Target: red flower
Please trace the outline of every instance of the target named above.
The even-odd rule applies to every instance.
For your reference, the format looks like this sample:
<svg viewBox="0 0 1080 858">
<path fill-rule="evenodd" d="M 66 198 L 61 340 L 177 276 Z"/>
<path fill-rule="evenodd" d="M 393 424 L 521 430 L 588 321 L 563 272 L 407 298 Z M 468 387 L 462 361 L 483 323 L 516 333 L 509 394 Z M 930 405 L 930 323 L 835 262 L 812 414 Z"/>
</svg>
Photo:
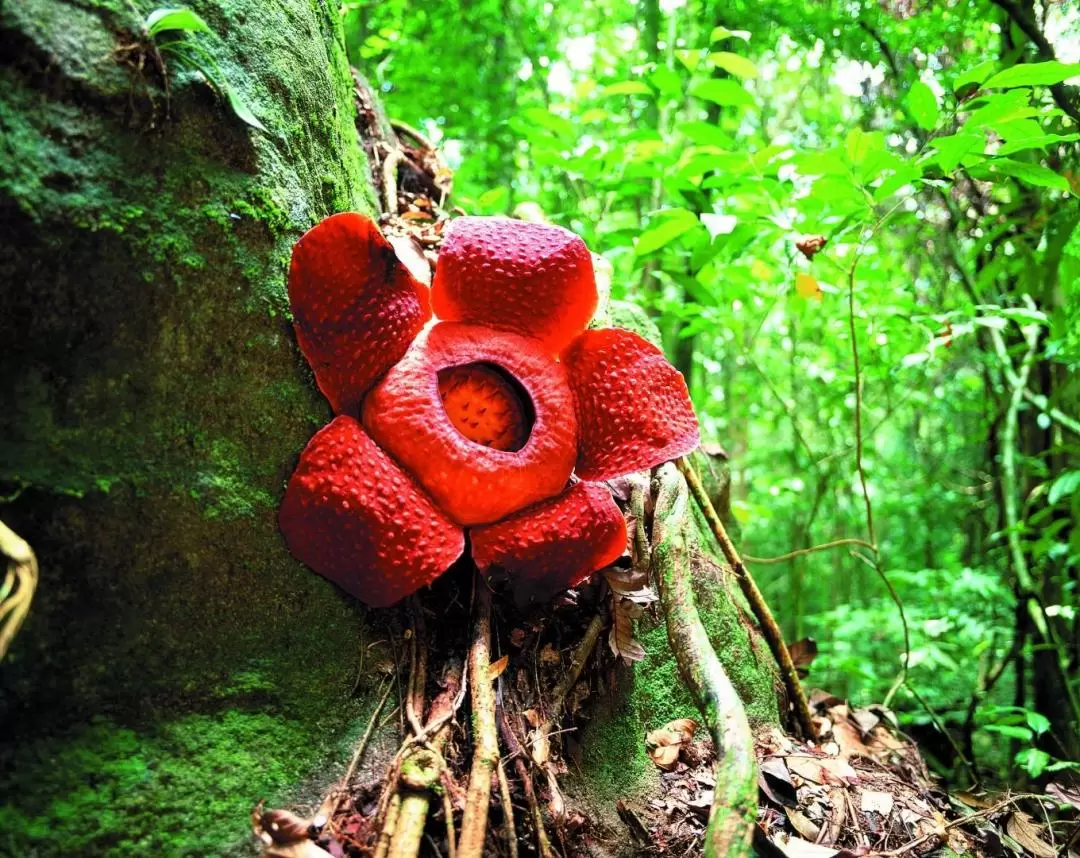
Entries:
<svg viewBox="0 0 1080 858">
<path fill-rule="evenodd" d="M 655 347 L 628 330 L 585 330 L 598 304 L 591 257 L 582 239 L 561 228 L 499 218 L 461 217 L 447 229 L 431 292 L 408 272 L 372 221 L 348 212 L 326 219 L 296 242 L 288 284 L 298 341 L 337 417 L 310 441 L 290 482 L 280 511 L 280 526 L 294 556 L 373 607 L 391 605 L 437 578 L 463 554 L 467 526 L 474 560 L 482 570 L 498 564 L 529 592 L 545 596 L 577 584 L 621 555 L 626 545 L 625 523 L 607 488 L 597 481 L 652 467 L 693 450 L 700 438 L 684 380 Z"/>
</svg>

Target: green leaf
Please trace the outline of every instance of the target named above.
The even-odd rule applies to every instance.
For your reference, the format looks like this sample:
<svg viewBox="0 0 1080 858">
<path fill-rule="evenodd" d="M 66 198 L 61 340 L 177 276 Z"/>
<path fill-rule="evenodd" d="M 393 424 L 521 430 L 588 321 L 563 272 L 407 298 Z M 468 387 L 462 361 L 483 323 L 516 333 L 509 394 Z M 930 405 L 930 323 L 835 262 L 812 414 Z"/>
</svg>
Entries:
<svg viewBox="0 0 1080 858">
<path fill-rule="evenodd" d="M 1032 731 L 1026 727 L 1002 724 L 992 724 L 985 727 L 988 732 L 998 733 L 1005 736 L 1023 741 L 1030 741 L 1033 737 Z"/>
<path fill-rule="evenodd" d="M 910 89 L 905 100 L 905 105 L 918 125 L 925 130 L 931 130 L 936 126 L 939 115 L 939 107 L 936 96 L 930 86 L 918 80 Z"/>
<path fill-rule="evenodd" d="M 691 50 L 681 49 L 674 52 L 677 59 L 691 72 L 695 71 L 700 63 L 702 56 L 702 51 L 698 50 Z"/>
<path fill-rule="evenodd" d="M 968 168 L 974 177 L 992 182 L 994 177 L 1003 176 L 1014 178 L 1034 186 L 1051 188 L 1068 192 L 1071 188 L 1066 177 L 1040 165 L 1003 158 L 999 158 L 982 163 L 976 168 Z"/>
<path fill-rule="evenodd" d="M 997 152 L 1000 157 L 1019 151 L 1030 149 L 1044 149 L 1048 146 L 1059 143 L 1073 142 L 1080 139 L 1080 133 L 1070 134 L 1040 134 L 1014 140 L 1002 145 Z"/>
<path fill-rule="evenodd" d="M 980 85 L 992 74 L 997 66 L 997 61 L 993 60 L 986 60 L 957 76 L 953 82 L 953 90 L 958 91 L 971 84 Z"/>
<path fill-rule="evenodd" d="M 944 173 L 951 174 L 965 157 L 972 153 L 981 154 L 985 143 L 985 136 L 980 133 L 963 133 L 934 138 L 931 143 L 931 147 L 937 151 L 933 159 L 941 168 Z"/>
<path fill-rule="evenodd" d="M 1046 769 L 1051 759 L 1049 754 L 1037 748 L 1030 748 L 1020 751 L 1015 758 L 1015 762 L 1028 773 L 1030 777 L 1035 778 L 1039 777 Z"/>
<path fill-rule="evenodd" d="M 753 96 L 738 83 L 729 79 L 712 79 L 700 83 L 691 90 L 690 95 L 705 100 L 713 102 L 722 106 L 752 106 L 754 103 Z"/>
<path fill-rule="evenodd" d="M 600 96 L 604 97 L 620 95 L 634 95 L 639 94 L 652 96 L 653 90 L 647 84 L 641 81 L 631 80 L 616 83 L 605 87 Z"/>
<path fill-rule="evenodd" d="M 865 132 L 855 127 L 848 133 L 845 143 L 845 148 L 849 164 L 853 166 L 859 166 L 878 153 L 885 152 L 885 138 L 881 132 Z"/>
<path fill-rule="evenodd" d="M 748 79 L 757 77 L 760 73 L 752 61 L 738 54 L 723 51 L 709 54 L 708 59 L 716 66 L 739 78 Z"/>
<path fill-rule="evenodd" d="M 1034 732 L 1036 736 L 1041 736 L 1049 730 L 1051 725 L 1049 719 L 1040 713 L 1029 709 L 1025 714 L 1027 724 Z"/>
<path fill-rule="evenodd" d="M 1063 498 L 1071 496 L 1080 486 L 1080 470 L 1072 470 L 1070 471 L 1065 471 L 1056 478 L 1050 488 L 1048 495 L 1048 504 L 1053 505 Z"/>
<path fill-rule="evenodd" d="M 576 135 L 574 124 L 569 120 L 557 115 L 542 107 L 533 107 L 525 110 L 522 115 L 528 122 L 547 130 L 564 140 L 572 140 Z"/>
<path fill-rule="evenodd" d="M 1007 88 L 1025 86 L 1053 85 L 1080 74 L 1080 63 L 1063 64 L 1057 61 L 1038 63 L 1027 63 L 1014 66 L 997 73 L 984 82 L 983 88 Z"/>
<path fill-rule="evenodd" d="M 635 248 L 635 255 L 640 257 L 646 255 L 667 245 L 699 224 L 697 216 L 687 209 L 677 208 L 660 212 L 651 219 L 649 226 L 638 238 Z"/>
<path fill-rule="evenodd" d="M 229 103 L 235 115 L 248 125 L 261 131 L 268 132 L 265 127 L 252 111 L 250 107 L 244 99 L 231 87 L 222 87 Z"/>
<path fill-rule="evenodd" d="M 161 32 L 170 31 L 201 32 L 211 32 L 210 28 L 206 22 L 192 10 L 185 8 L 159 8 L 149 14 L 144 23 L 148 34 L 152 38 Z"/>
<path fill-rule="evenodd" d="M 712 30 L 710 42 L 713 43 L 729 38 L 738 38 L 748 42 L 751 37 L 751 32 L 744 30 L 730 30 L 722 26 L 717 26 Z"/>
</svg>

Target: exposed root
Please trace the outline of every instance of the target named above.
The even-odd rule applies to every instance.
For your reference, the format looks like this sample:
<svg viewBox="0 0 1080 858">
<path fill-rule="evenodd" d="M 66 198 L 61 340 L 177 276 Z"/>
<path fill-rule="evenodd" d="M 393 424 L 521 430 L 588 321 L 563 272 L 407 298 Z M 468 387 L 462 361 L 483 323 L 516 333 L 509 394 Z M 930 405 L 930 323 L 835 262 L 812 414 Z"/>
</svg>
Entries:
<svg viewBox="0 0 1080 858">
<path fill-rule="evenodd" d="M 491 780 L 499 758 L 490 658 L 492 595 L 486 580 L 476 573 L 474 577 L 474 633 L 469 655 L 469 669 L 472 679 L 473 757 L 458 846 L 458 858 L 482 858 L 486 839 Z"/>
<path fill-rule="evenodd" d="M 16 634 L 27 616 L 38 581 L 38 567 L 36 557 L 28 544 L 0 521 L 0 555 L 8 562 L 3 581 L 0 585 L 0 661 L 4 658 Z"/>
<path fill-rule="evenodd" d="M 757 771 L 752 733 L 742 704 L 712 647 L 697 610 L 690 580 L 690 556 L 687 544 L 687 531 L 690 524 L 687 485 L 673 466 L 666 465 L 658 471 L 659 489 L 656 496 L 652 535 L 652 569 L 657 581 L 670 644 L 682 675 L 711 733 L 720 758 L 716 770 L 716 784 L 705 836 L 705 856 L 750 856 L 757 811 Z"/>
<path fill-rule="evenodd" d="M 499 713 L 499 731 L 513 759 L 518 778 L 521 782 L 529 808 L 537 838 L 537 850 L 541 858 L 556 858 L 555 854 L 545 828 L 542 810 L 536 795 L 532 777 L 528 769 L 520 743 L 511 727 L 505 709 L 500 706 Z"/>
<path fill-rule="evenodd" d="M 511 858 L 518 858 L 517 837 L 510 789 L 503 762 L 500 758 L 496 768 L 504 817 L 504 831 L 508 848 Z"/>
<path fill-rule="evenodd" d="M 702 483 L 699 475 L 690 460 L 684 457 L 678 460 L 677 464 L 706 519 L 728 563 L 732 567 L 741 589 L 759 623 L 761 630 L 780 669 L 782 679 L 793 707 L 797 724 L 806 738 L 814 738 L 815 731 L 807 700 L 791 657 L 780 629 L 756 583 L 737 552 Z"/>
</svg>

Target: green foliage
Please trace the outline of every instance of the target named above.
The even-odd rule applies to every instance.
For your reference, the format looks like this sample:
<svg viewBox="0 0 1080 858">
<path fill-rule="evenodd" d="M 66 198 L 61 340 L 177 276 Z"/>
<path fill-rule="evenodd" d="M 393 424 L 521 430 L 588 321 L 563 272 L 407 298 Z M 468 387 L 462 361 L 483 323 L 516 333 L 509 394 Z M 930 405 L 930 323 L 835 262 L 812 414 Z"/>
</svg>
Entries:
<svg viewBox="0 0 1080 858">
<path fill-rule="evenodd" d="M 240 94 L 228 84 L 215 58 L 194 36 L 199 33 L 214 34 L 208 24 L 195 12 L 186 8 L 160 8 L 149 14 L 143 25 L 149 37 L 154 40 L 158 51 L 172 60 L 174 65 L 198 71 L 218 93 L 227 100 L 234 114 L 246 124 L 263 132 L 268 131 Z M 159 35 L 176 34 L 169 41 L 158 41 Z"/>
<path fill-rule="evenodd" d="M 1080 67 L 1064 60 L 1077 25 L 1065 16 L 1053 20 L 1061 61 L 1050 61 L 987 0 L 906 13 L 873 3 L 584 2 L 575 4 L 447 2 L 419 9 L 401 0 L 349 3 L 345 24 L 353 60 L 379 83 L 391 114 L 430 131 L 456 167 L 455 202 L 473 213 L 511 212 L 525 204 L 582 234 L 613 266 L 613 297 L 638 302 L 657 320 L 668 352 L 686 376 L 707 437 L 727 447 L 733 467 L 733 502 L 750 556 L 769 557 L 839 538 L 871 538 L 855 455 L 855 384 L 861 384 L 862 456 L 882 569 L 902 598 L 913 639 L 909 681 L 962 746 L 969 742 L 978 766 L 1002 776 L 1040 777 L 1078 748 L 1075 716 L 1059 704 L 1078 683 L 1076 590 L 1079 585 L 1080 440 L 1068 426 L 1080 413 L 1080 261 L 1077 93 L 1068 83 Z M 862 703 L 884 700 L 899 675 L 905 643 L 899 615 L 874 569 L 841 548 L 754 569 L 791 637 L 814 635 L 822 651 L 809 681 Z M 1015 618 L 1020 574 L 1008 542 L 1015 535 L 1054 640 L 1041 641 Z M 1039 332 L 1027 394 L 1017 403 L 1013 478 L 1005 478 L 1003 432 L 1029 325 Z M 1009 705 L 1051 722 L 1011 748 L 992 728 Z M 901 688 L 893 701 L 906 725 L 922 729 L 933 721 L 917 698 Z M 1065 654 L 1066 679 L 1038 654 L 1049 647 Z M 795 246 L 808 236 L 822 236 L 825 248 L 808 256 Z M 1018 520 L 1010 525 L 1002 511 L 1005 496 L 1017 499 Z M 1015 663 L 1026 666 L 1018 688 Z"/>
</svg>

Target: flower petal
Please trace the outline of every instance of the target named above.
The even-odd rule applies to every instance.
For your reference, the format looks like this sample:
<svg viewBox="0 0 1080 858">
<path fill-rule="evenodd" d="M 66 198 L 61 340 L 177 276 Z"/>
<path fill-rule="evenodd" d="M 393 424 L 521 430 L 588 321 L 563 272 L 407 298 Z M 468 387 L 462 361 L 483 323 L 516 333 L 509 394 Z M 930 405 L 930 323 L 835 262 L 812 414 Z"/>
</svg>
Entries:
<svg viewBox="0 0 1080 858">
<path fill-rule="evenodd" d="M 319 386 L 337 413 L 357 413 L 360 400 L 373 383 L 404 354 L 412 340 L 431 316 L 428 289 L 415 280 L 371 220 L 357 213 L 340 213 L 327 218 L 308 231 L 294 246 L 288 286 L 297 338 L 302 351 L 314 371 Z"/>
<path fill-rule="evenodd" d="M 586 331 L 574 342 L 563 356 L 575 398 L 580 434 L 576 472 L 581 479 L 604 480 L 636 471 L 647 469 L 691 452 L 700 442 L 698 425 L 683 377 L 666 359 L 661 351 L 636 334 L 626 330 L 610 328 Z"/>
<path fill-rule="evenodd" d="M 578 482 L 563 494 L 530 507 L 494 524 L 472 529 L 470 533 L 473 557 L 478 567 L 484 570 L 493 565 L 502 566 L 509 574 L 519 595 L 523 592 L 536 598 L 545 598 L 582 582 L 593 572 L 614 562 L 626 550 L 627 534 L 624 519 L 607 487 L 598 483 Z"/>
<path fill-rule="evenodd" d="M 342 415 L 323 428 L 308 444 L 290 481 L 279 514 L 280 526 L 292 555 L 372 607 L 390 606 L 439 577 L 464 551 L 464 531 L 448 519 L 415 484 L 364 432 L 355 419 Z"/>
<path fill-rule="evenodd" d="M 582 239 L 561 227 L 493 217 L 460 217 L 451 223 L 441 247 L 432 288 L 432 301 L 436 316 L 444 321 L 463 321 L 487 325 L 540 339 L 554 353 L 558 353 L 586 327 L 596 309 L 598 299 L 591 255 Z"/>
<path fill-rule="evenodd" d="M 553 359 L 537 340 L 476 325 L 442 322 L 423 332 L 406 354 L 368 395 L 364 405 L 363 424 L 374 439 L 408 470 L 452 519 L 463 525 L 488 524 L 528 505 L 560 493 L 568 481 L 576 458 L 577 425 L 564 367 Z M 439 370 L 476 364 L 493 366 L 519 385 L 531 409 L 532 427 L 524 446 L 517 450 L 500 450 L 469 440 L 455 428 L 440 396 Z"/>
</svg>

